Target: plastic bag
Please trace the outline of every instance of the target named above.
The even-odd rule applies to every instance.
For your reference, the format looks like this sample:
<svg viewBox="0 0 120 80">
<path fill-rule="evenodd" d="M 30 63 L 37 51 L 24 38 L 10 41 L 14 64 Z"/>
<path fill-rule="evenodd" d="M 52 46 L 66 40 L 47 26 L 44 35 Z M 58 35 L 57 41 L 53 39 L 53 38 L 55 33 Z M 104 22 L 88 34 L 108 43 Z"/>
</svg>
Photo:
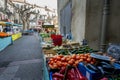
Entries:
<svg viewBox="0 0 120 80">
<path fill-rule="evenodd" d="M 120 44 L 109 44 L 107 51 L 108 54 L 117 60 L 120 60 Z"/>
</svg>

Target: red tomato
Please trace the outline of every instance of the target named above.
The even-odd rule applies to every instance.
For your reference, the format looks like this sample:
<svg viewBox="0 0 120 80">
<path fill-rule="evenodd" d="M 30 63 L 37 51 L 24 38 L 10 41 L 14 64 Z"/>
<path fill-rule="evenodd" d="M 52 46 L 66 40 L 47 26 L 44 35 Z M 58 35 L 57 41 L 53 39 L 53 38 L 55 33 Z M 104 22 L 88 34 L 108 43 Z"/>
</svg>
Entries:
<svg viewBox="0 0 120 80">
<path fill-rule="evenodd" d="M 57 56 L 57 60 L 61 60 L 61 57 L 59 56 Z"/>
<path fill-rule="evenodd" d="M 91 60 L 91 58 L 87 58 L 87 62 L 90 62 Z"/>
<path fill-rule="evenodd" d="M 76 57 L 76 55 L 74 53 L 71 57 L 73 58 L 71 59 L 75 59 Z"/>
<path fill-rule="evenodd" d="M 83 60 L 84 59 L 80 59 L 79 62 L 82 62 Z"/>
<path fill-rule="evenodd" d="M 59 56 L 60 58 L 64 57 L 64 56 L 60 54 Z"/>
<path fill-rule="evenodd" d="M 65 61 L 66 60 L 64 56 L 62 59 L 61 57 L 61 61 Z"/>
<path fill-rule="evenodd" d="M 80 56 L 76 56 L 76 60 L 80 60 L 81 57 Z"/>
</svg>

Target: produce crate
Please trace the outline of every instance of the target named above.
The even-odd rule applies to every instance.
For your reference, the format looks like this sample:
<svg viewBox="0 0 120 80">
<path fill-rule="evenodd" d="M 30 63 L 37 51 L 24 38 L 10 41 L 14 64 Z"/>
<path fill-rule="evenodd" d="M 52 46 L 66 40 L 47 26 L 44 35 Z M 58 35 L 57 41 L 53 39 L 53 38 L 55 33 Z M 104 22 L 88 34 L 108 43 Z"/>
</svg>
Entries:
<svg viewBox="0 0 120 80">
<path fill-rule="evenodd" d="M 43 44 L 42 49 L 47 50 L 49 50 L 53 48 L 53 46 L 49 46 L 49 47 L 45 45 L 44 46 Z"/>
<path fill-rule="evenodd" d="M 101 73 L 97 72 L 94 71 L 87 68 L 83 63 L 79 63 L 78 68 L 81 73 L 89 80 L 97 80 L 102 76 Z"/>
<path fill-rule="evenodd" d="M 43 49 L 43 51 L 45 55 L 45 57 L 50 58 L 48 57 L 52 57 L 56 55 L 57 55 L 55 51 L 52 49 Z"/>
<path fill-rule="evenodd" d="M 71 43 L 72 48 L 79 48 L 80 46 L 80 44 L 78 43 Z"/>
<path fill-rule="evenodd" d="M 49 80 L 49 72 L 47 67 L 46 58 L 43 54 L 43 73 L 44 75 L 43 80 Z"/>
<path fill-rule="evenodd" d="M 73 47 L 69 44 L 62 44 L 63 47 L 67 49 L 69 49 Z"/>
<path fill-rule="evenodd" d="M 43 38 L 45 42 L 49 42 L 53 40 L 49 37 L 45 37 L 47 38 Z"/>
<path fill-rule="evenodd" d="M 113 63 L 114 68 L 115 66 L 116 71 L 113 73 L 116 75 L 120 74 L 120 64 L 118 63 Z"/>
<path fill-rule="evenodd" d="M 53 72 L 50 72 L 49 74 L 50 80 L 52 80 L 52 76 Z"/>
</svg>

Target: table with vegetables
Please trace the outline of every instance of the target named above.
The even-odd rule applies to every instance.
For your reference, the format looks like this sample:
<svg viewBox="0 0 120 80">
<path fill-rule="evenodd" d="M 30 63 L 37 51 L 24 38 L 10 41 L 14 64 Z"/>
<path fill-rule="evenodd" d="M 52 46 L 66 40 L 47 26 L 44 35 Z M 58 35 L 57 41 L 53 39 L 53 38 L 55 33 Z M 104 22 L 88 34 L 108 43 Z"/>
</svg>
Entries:
<svg viewBox="0 0 120 80">
<path fill-rule="evenodd" d="M 45 56 L 46 58 L 46 66 L 47 72 L 49 79 L 50 80 L 120 80 L 120 62 L 111 56 L 106 53 L 104 53 L 100 52 L 100 53 L 95 50 L 94 50 L 88 46 L 82 46 L 75 48 L 77 47 L 71 47 L 73 48 L 66 46 L 68 47 L 60 46 L 61 47 L 56 46 L 56 47 L 50 49 L 54 51 L 54 55 L 50 56 Z M 52 52 L 48 51 L 48 55 L 50 52 L 52 55 Z M 44 55 L 46 55 L 45 52 Z"/>
</svg>

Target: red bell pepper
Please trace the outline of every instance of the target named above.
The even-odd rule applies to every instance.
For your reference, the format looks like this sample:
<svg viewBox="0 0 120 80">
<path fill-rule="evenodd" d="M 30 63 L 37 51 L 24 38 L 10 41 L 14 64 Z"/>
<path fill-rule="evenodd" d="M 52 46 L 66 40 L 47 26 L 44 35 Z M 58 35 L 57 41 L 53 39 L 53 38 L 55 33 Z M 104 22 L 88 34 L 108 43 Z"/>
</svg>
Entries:
<svg viewBox="0 0 120 80">
<path fill-rule="evenodd" d="M 65 69 L 67 68 L 64 67 L 60 69 L 62 70 L 59 71 L 59 73 L 64 74 L 65 73 Z"/>
<path fill-rule="evenodd" d="M 79 71 L 77 67 L 75 67 L 76 74 L 79 76 L 79 80 L 86 80 L 88 79 L 84 77 Z"/>
<path fill-rule="evenodd" d="M 58 80 L 58 78 L 57 77 L 53 77 L 53 79 L 51 80 Z"/>
<path fill-rule="evenodd" d="M 64 75 L 56 72 L 57 73 L 55 73 L 51 76 L 56 77 L 62 79 L 64 78 Z"/>
<path fill-rule="evenodd" d="M 67 74 L 67 76 L 68 80 L 75 80 L 75 75 L 72 73 L 71 73 L 70 69 Z"/>
</svg>

